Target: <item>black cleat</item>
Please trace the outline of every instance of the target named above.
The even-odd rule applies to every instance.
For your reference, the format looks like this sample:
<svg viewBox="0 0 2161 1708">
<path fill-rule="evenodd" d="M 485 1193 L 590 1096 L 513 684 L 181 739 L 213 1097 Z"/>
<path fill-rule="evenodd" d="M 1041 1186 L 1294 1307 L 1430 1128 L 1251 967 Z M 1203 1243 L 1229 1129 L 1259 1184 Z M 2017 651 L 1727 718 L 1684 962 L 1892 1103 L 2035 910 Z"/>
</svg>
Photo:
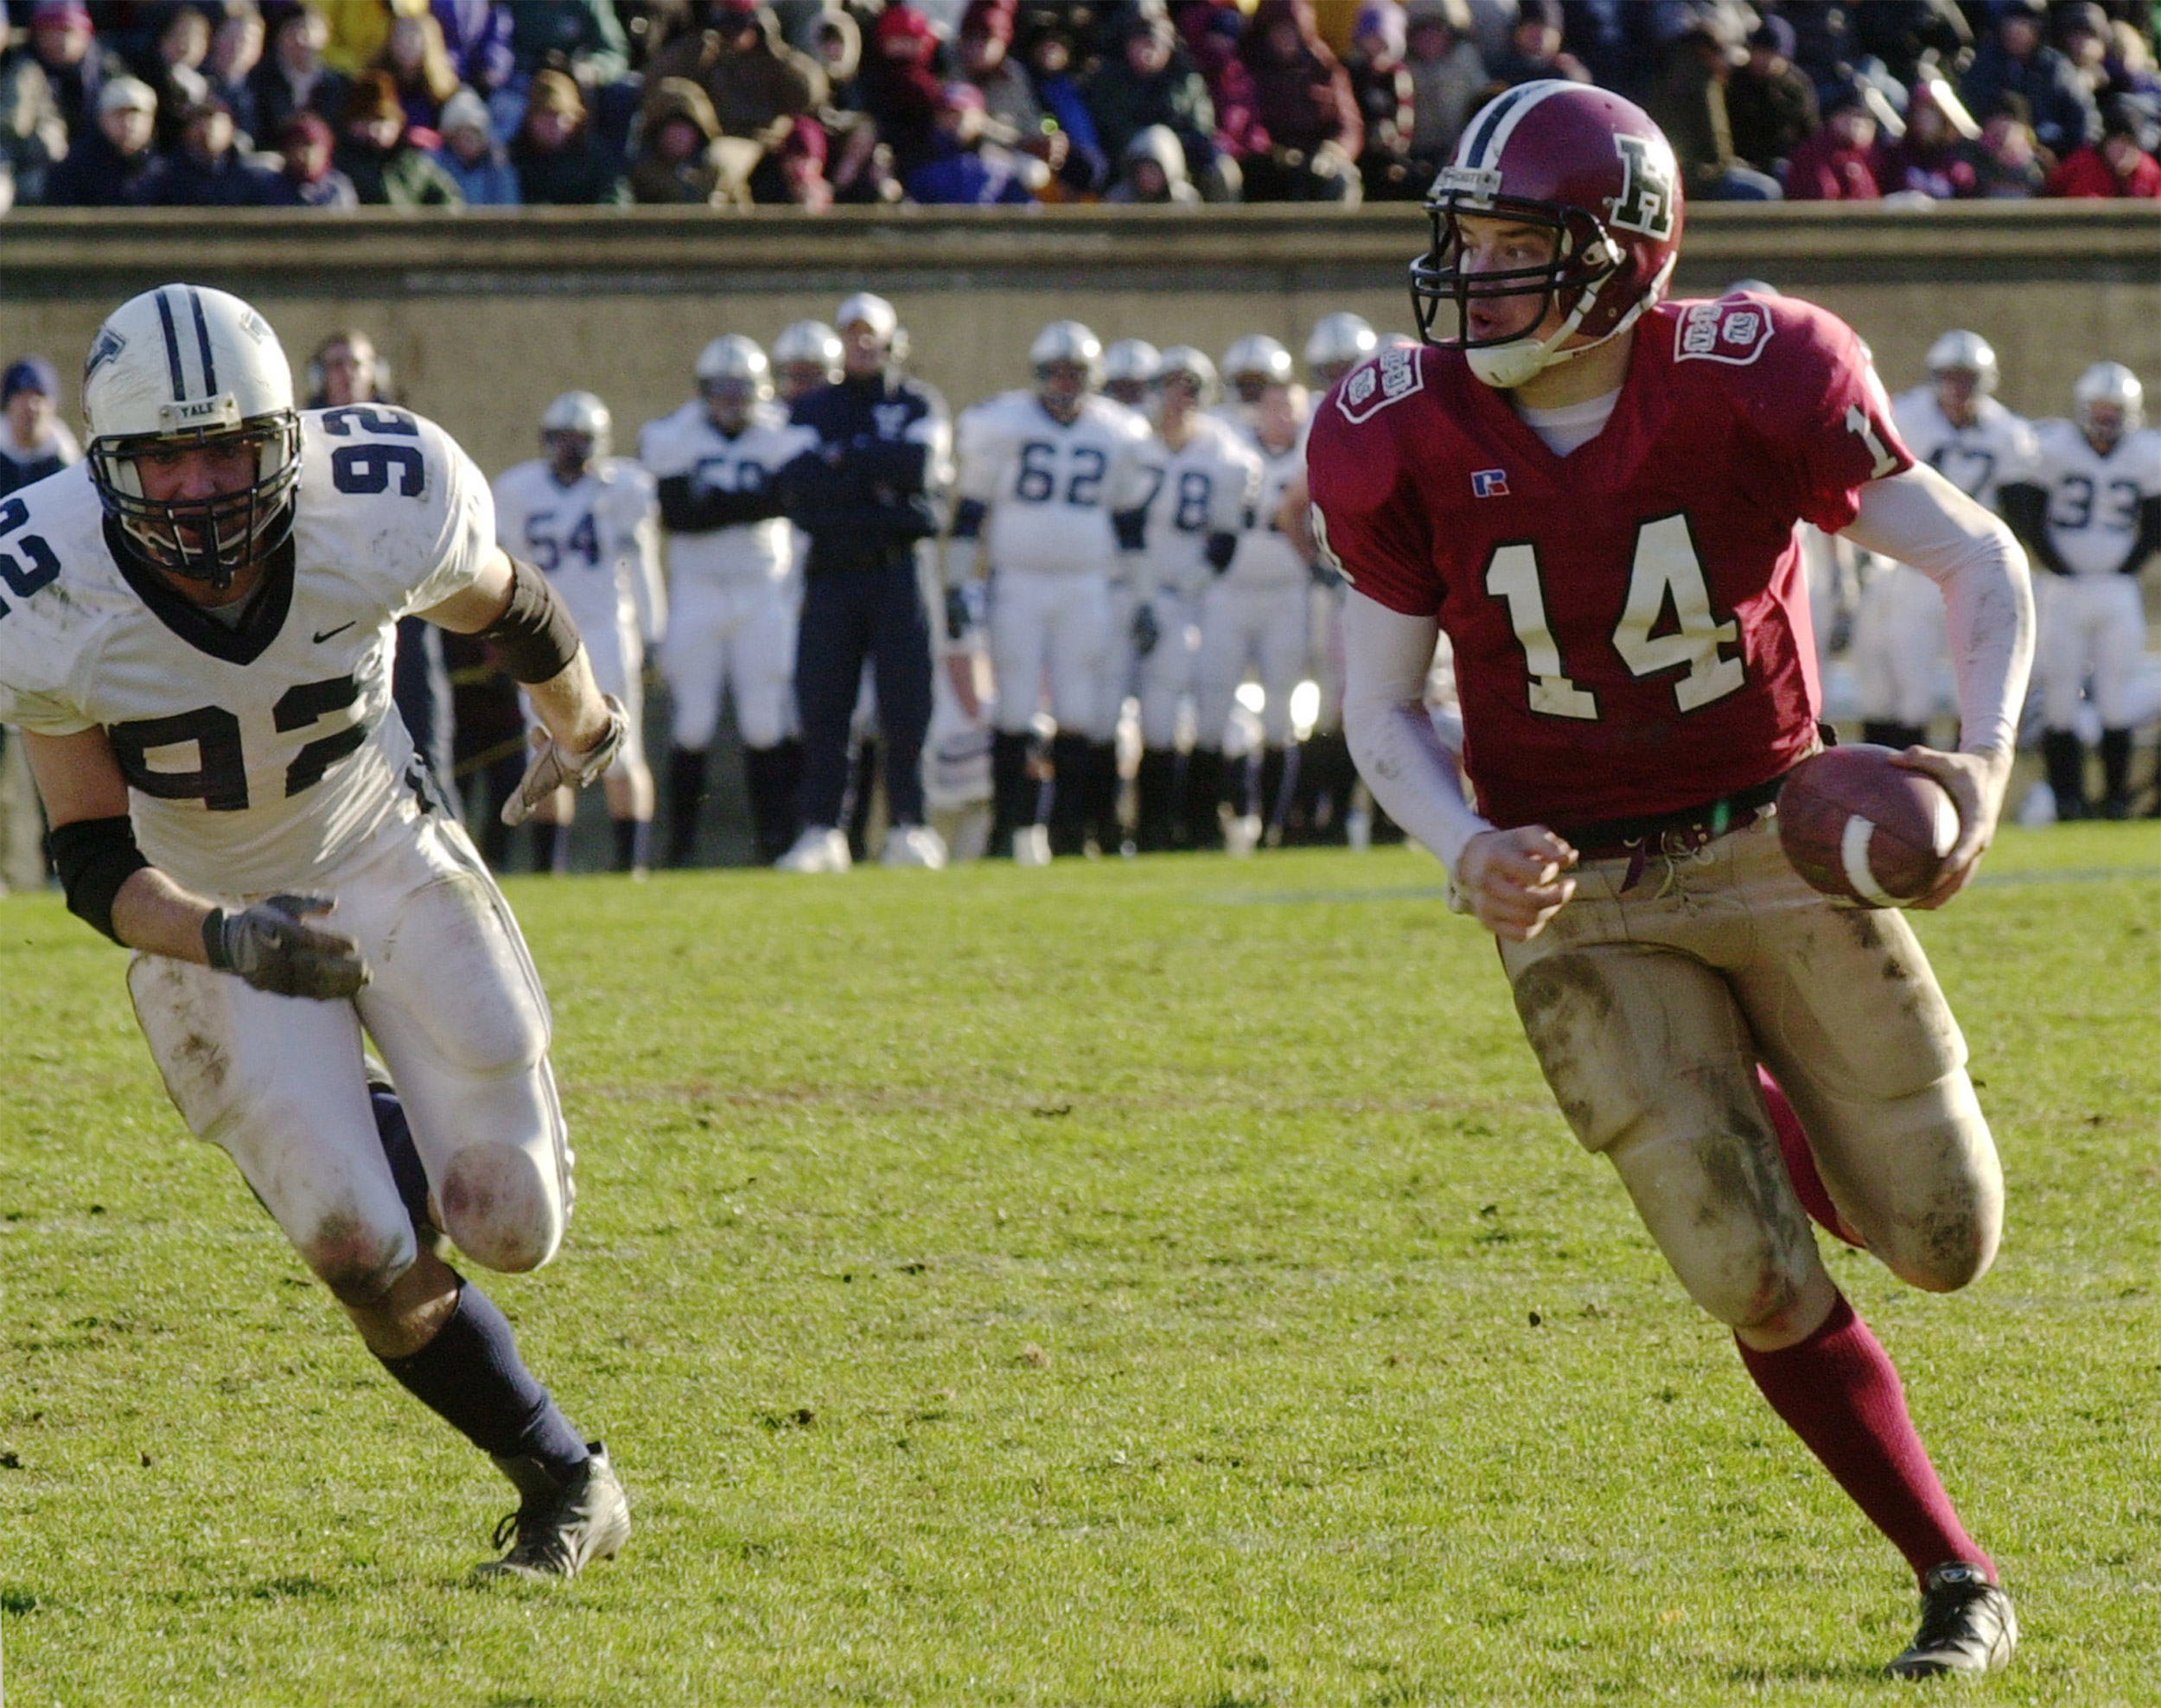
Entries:
<svg viewBox="0 0 2161 1708">
<path fill-rule="evenodd" d="M 559 1481 L 536 1461 L 497 1459 L 496 1463 L 521 1493 L 521 1507 L 500 1522 L 494 1539 L 497 1545 L 511 1545 L 503 1558 L 476 1566 L 474 1576 L 482 1580 L 511 1576 L 533 1581 L 575 1577 L 590 1561 L 612 1558 L 629 1538 L 631 1523 L 627 1495 L 601 1443 L 590 1443 L 590 1456 L 565 1480 Z"/>
<path fill-rule="evenodd" d="M 2006 1593 L 1988 1579 L 1981 1565 L 1954 1561 L 1934 1568 L 1926 1577 L 1922 1622 L 1912 1643 L 1886 1667 L 1887 1675 L 1915 1679 L 1948 1674 L 1981 1674 L 2006 1665 L 2017 1644 L 2018 1628 L 2014 1609 Z"/>
</svg>

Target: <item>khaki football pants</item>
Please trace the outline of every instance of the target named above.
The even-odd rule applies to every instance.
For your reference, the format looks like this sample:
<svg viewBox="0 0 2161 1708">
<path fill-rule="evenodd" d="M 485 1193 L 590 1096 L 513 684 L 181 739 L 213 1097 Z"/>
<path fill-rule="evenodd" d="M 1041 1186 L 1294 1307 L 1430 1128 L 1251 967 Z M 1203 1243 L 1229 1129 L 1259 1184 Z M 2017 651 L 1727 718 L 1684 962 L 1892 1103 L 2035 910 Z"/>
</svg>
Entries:
<svg viewBox="0 0 2161 1708">
<path fill-rule="evenodd" d="M 1820 1265 L 1809 1225 L 1788 1179 L 1753 1074 L 1759 1058 L 1784 1089 L 1801 1121 L 1833 1201 L 1875 1254 L 1909 1284 L 1934 1291 L 1960 1288 L 1986 1272 L 1998 1248 L 2002 1217 L 2001 1167 L 1965 1069 L 1966 1046 L 1909 923 L 1900 913 L 1834 907 L 1792 872 L 1769 818 L 1688 855 L 1650 857 L 1630 889 L 1626 859 L 1585 863 L 1575 897 L 1531 942 L 1499 944 L 1525 1031 L 1565 1116 L 1584 1146 L 1613 1162 L 1649 1230 L 1691 1295 L 1710 1315 L 1737 1329 L 1764 1323 L 1794 1302 Z"/>
</svg>

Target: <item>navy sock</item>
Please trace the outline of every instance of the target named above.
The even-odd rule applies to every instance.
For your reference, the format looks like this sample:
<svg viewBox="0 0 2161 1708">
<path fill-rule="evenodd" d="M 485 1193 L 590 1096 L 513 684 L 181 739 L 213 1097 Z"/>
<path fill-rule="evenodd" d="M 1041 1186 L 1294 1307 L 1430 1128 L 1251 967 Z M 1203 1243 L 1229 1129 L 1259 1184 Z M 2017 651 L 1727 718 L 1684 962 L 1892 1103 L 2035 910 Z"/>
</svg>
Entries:
<svg viewBox="0 0 2161 1708">
<path fill-rule="evenodd" d="M 520 1360 L 507 1318 L 473 1284 L 462 1278 L 458 1303 L 443 1327 L 428 1344 L 409 1356 L 379 1360 L 402 1386 L 487 1453 L 496 1459 L 529 1458 L 539 1462 L 559 1480 L 590 1457 L 584 1441 Z"/>
</svg>

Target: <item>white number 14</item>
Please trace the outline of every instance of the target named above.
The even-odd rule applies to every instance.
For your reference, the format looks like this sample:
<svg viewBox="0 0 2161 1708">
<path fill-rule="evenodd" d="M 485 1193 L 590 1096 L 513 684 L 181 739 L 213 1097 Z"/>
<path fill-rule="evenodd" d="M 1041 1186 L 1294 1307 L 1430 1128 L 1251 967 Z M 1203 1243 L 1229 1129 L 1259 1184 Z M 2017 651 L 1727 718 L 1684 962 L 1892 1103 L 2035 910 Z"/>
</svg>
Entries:
<svg viewBox="0 0 2161 1708">
<path fill-rule="evenodd" d="M 1723 656 L 1723 648 L 1738 641 L 1737 621 L 1712 616 L 1709 589 L 1684 517 L 1677 514 L 1641 525 L 1638 530 L 1626 602 L 1611 642 L 1628 669 L 1639 679 L 1686 666 L 1687 672 L 1673 684 L 1677 707 L 1686 714 L 1737 691 L 1746 679 L 1742 660 Z M 1595 721 L 1600 716 L 1596 694 L 1568 678 L 1547 615 L 1535 546 L 1520 542 L 1497 549 L 1484 577 L 1487 591 L 1508 602 L 1513 630 L 1526 655 L 1530 709 L 1546 715 Z M 1651 632 L 1670 611 L 1665 633 Z"/>
</svg>

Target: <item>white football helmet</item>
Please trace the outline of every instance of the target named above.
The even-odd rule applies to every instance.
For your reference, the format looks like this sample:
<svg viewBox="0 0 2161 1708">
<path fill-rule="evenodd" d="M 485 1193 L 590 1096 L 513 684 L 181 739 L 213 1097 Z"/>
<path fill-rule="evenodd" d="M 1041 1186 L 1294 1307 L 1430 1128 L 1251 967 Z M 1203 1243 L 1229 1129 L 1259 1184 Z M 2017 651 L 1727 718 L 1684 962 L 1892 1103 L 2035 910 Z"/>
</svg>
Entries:
<svg viewBox="0 0 2161 1708">
<path fill-rule="evenodd" d="M 1227 351 L 1222 366 L 1223 380 L 1233 387 L 1243 402 L 1254 402 L 1268 383 L 1289 383 L 1294 377 L 1294 363 L 1286 347 L 1272 337 L 1254 333 L 1238 339 Z"/>
<path fill-rule="evenodd" d="M 1986 340 L 1972 330 L 1954 329 L 1944 333 L 1928 347 L 1924 363 L 1930 378 L 1939 380 L 1947 373 L 1966 373 L 1974 375 L 1974 391 L 1980 397 L 1993 394 L 1999 377 L 1997 356 Z"/>
<path fill-rule="evenodd" d="M 1367 322 L 1354 313 L 1340 310 L 1325 315 L 1314 325 L 1304 347 L 1304 361 L 1316 386 L 1329 386 L 1342 373 L 1379 350 L 1379 337 Z"/>
<path fill-rule="evenodd" d="M 752 339 L 742 335 L 728 335 L 714 339 L 700 352 L 693 373 L 702 392 L 724 385 L 748 388 L 758 402 L 768 399 L 772 394 L 771 365 L 764 351 Z"/>
<path fill-rule="evenodd" d="M 899 323 L 896 309 L 885 299 L 870 292 L 857 292 L 839 304 L 833 325 L 840 334 L 858 324 L 867 327 L 894 362 L 905 360 L 908 346 L 907 331 Z"/>
<path fill-rule="evenodd" d="M 1155 346 L 1138 338 L 1116 341 L 1104 350 L 1102 389 L 1119 402 L 1138 407 L 1144 399 L 1161 366 L 1161 354 Z"/>
<path fill-rule="evenodd" d="M 136 296 L 116 309 L 101 326 L 86 359 L 82 391 L 92 479 L 106 513 L 147 560 L 161 570 L 222 590 L 240 570 L 277 547 L 290 535 L 300 472 L 300 429 L 290 364 L 270 325 L 246 303 L 215 289 L 175 283 Z M 254 477 L 244 488 L 204 498 L 158 500 L 145 497 L 139 462 L 144 455 L 201 446 L 245 449 L 253 456 Z"/>
<path fill-rule="evenodd" d="M 1195 390 L 1196 405 L 1204 406 L 1214 402 L 1220 393 L 1216 369 L 1208 357 L 1195 347 L 1179 345 L 1163 349 L 1153 384 L 1159 391 L 1181 376 L 1190 380 Z"/>
<path fill-rule="evenodd" d="M 789 400 L 819 385 L 838 383 L 843 373 L 843 346 L 832 327 L 812 318 L 792 322 L 777 335 L 771 348 L 771 363 L 778 372 L 777 382 L 783 396 Z"/>
<path fill-rule="evenodd" d="M 612 417 L 605 403 L 590 392 L 577 390 L 561 394 L 549 405 L 539 420 L 542 443 L 552 451 L 556 439 L 564 437 L 582 437 L 587 444 L 586 461 L 597 462 L 609 457 L 612 446 Z"/>
<path fill-rule="evenodd" d="M 1055 417 L 1068 419 L 1088 393 L 1100 387 L 1104 375 L 1102 343 L 1086 324 L 1072 320 L 1060 320 L 1045 326 L 1032 342 L 1029 354 L 1040 398 Z"/>
<path fill-rule="evenodd" d="M 2138 430 L 2143 423 L 2143 386 L 2134 373 L 2123 364 L 2104 360 L 2089 366 L 2075 383 L 2073 394 L 2075 419 L 2091 442 L 2104 449 L 2110 448 L 2123 436 Z"/>
</svg>

